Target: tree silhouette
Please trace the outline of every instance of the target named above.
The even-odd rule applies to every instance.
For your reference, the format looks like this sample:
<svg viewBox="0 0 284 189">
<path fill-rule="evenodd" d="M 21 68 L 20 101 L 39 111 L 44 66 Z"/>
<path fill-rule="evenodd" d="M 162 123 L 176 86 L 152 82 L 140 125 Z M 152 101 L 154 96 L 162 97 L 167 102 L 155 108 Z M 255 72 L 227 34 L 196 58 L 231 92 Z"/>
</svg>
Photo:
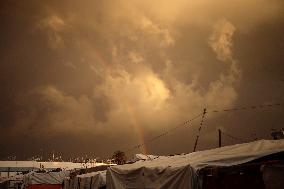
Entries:
<svg viewBox="0 0 284 189">
<path fill-rule="evenodd" d="M 116 164 L 121 165 L 126 163 L 126 158 L 127 160 L 125 153 L 119 150 L 117 151 L 115 151 L 112 157 L 112 158 Z"/>
</svg>

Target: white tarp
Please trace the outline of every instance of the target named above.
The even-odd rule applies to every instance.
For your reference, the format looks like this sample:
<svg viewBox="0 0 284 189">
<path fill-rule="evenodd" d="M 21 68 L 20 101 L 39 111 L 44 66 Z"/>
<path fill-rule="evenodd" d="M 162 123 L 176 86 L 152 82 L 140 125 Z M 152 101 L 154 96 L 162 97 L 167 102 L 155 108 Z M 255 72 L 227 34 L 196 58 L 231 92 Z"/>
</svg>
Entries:
<svg viewBox="0 0 284 189">
<path fill-rule="evenodd" d="M 0 178 L 0 184 L 4 182 L 11 181 L 23 181 L 23 179 L 24 175 L 22 174 L 18 174 L 20 175 L 16 175 L 5 178 Z"/>
<path fill-rule="evenodd" d="M 24 185 L 42 184 L 62 184 L 65 178 L 70 176 L 70 172 L 68 171 L 62 171 L 60 172 L 56 172 L 42 173 L 38 173 L 32 172 L 24 176 Z"/>
<path fill-rule="evenodd" d="M 105 165 L 109 165 L 108 164 L 102 163 L 82 163 L 64 162 L 46 162 L 28 161 L 0 161 L 0 170 L 6 168 L 6 169 L 9 168 L 13 169 L 18 168 L 20 173 L 22 167 L 23 168 L 29 168 L 27 169 L 32 170 L 41 169 L 42 167 L 45 169 L 53 169 L 60 168 L 64 170 L 70 170 L 77 169 L 88 168 Z"/>
<path fill-rule="evenodd" d="M 229 166 L 241 164 L 272 154 L 284 151 L 284 140 L 260 140 L 255 142 L 233 145 L 215 149 L 191 153 L 183 155 L 169 156 L 161 156 L 155 159 L 146 161 L 140 160 L 135 163 L 109 167 L 107 173 L 107 189 L 142 188 L 167 188 L 171 189 L 178 188 L 197 188 L 196 172 L 201 169 L 208 166 Z M 169 180 L 170 178 L 171 185 L 164 185 L 170 181 Z"/>
<path fill-rule="evenodd" d="M 173 167 L 165 165 L 161 166 L 162 165 L 154 166 L 149 165 L 147 166 L 140 166 L 142 167 L 126 170 L 122 170 L 117 167 L 118 166 L 110 167 L 107 173 L 107 189 L 124 189 L 133 188 L 140 189 L 144 188 L 153 189 L 183 189 L 196 188 L 197 181 L 197 177 L 192 167 L 188 165 L 182 166 L 173 166 Z"/>
<path fill-rule="evenodd" d="M 72 179 L 65 179 L 64 182 L 64 189 L 98 189 L 102 187 L 106 186 L 106 171 L 96 171 L 98 172 L 93 172 L 85 174 L 79 175 L 78 175 Z"/>
<path fill-rule="evenodd" d="M 141 160 L 152 160 L 157 158 L 160 156 L 151 155 L 139 154 L 135 154 L 134 157 L 129 161 L 131 162 L 135 162 Z"/>
</svg>

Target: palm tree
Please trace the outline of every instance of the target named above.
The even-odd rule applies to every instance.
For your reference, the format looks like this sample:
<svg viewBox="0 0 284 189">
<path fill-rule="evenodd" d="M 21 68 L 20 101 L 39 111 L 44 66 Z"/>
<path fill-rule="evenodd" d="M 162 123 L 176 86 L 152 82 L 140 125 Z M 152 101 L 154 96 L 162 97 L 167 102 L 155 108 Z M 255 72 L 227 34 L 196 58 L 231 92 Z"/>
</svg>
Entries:
<svg viewBox="0 0 284 189">
<path fill-rule="evenodd" d="M 126 158 L 127 160 L 125 153 L 119 150 L 117 151 L 115 151 L 112 157 L 112 158 L 116 164 L 121 165 L 126 163 Z"/>
</svg>

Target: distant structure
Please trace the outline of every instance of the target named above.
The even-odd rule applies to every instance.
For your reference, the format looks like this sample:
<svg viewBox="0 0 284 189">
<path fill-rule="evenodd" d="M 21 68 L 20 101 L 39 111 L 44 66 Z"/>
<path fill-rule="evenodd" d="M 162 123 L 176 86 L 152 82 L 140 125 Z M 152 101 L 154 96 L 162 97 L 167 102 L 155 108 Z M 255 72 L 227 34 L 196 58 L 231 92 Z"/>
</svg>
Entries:
<svg viewBox="0 0 284 189">
<path fill-rule="evenodd" d="M 271 132 L 271 135 L 274 140 L 284 139 L 284 128 L 280 129 L 282 130 L 278 130 L 278 131 L 273 129 Z"/>
</svg>

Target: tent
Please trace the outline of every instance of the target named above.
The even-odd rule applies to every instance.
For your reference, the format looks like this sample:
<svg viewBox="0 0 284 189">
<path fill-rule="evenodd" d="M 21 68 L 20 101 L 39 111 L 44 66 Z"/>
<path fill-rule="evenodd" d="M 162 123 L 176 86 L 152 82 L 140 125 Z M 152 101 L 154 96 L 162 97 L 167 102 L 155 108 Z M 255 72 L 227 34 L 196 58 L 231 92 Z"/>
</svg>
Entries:
<svg viewBox="0 0 284 189">
<path fill-rule="evenodd" d="M 155 188 L 164 189 L 162 188 L 172 189 L 176 188 L 183 189 L 193 189 L 200 188 L 202 184 L 202 181 L 199 176 L 199 172 L 203 169 L 209 167 L 227 167 L 239 165 L 259 159 L 276 153 L 284 152 L 284 140 L 260 140 L 255 142 L 233 145 L 215 149 L 191 153 L 182 155 L 168 156 L 160 156 L 160 157 L 148 160 L 141 160 L 134 163 L 109 167 L 107 173 L 107 189 L 142 188 Z"/>
<path fill-rule="evenodd" d="M 106 171 L 96 171 L 98 172 L 93 172 L 75 176 L 74 178 L 66 178 L 64 181 L 64 189 L 98 189 L 105 188 L 106 184 Z"/>
<path fill-rule="evenodd" d="M 64 178 L 69 177 L 70 173 L 69 171 L 62 171 L 60 172 L 56 172 L 42 173 L 38 173 L 32 172 L 28 174 L 25 175 L 23 181 L 23 187 L 21 188 L 28 189 L 61 189 L 63 184 Z"/>
<path fill-rule="evenodd" d="M 0 189 L 8 189 L 6 188 L 13 189 L 20 189 L 23 182 L 23 175 L 21 174 L 13 176 L 12 176 L 8 178 L 3 178 L 1 179 L 0 177 Z"/>
</svg>

